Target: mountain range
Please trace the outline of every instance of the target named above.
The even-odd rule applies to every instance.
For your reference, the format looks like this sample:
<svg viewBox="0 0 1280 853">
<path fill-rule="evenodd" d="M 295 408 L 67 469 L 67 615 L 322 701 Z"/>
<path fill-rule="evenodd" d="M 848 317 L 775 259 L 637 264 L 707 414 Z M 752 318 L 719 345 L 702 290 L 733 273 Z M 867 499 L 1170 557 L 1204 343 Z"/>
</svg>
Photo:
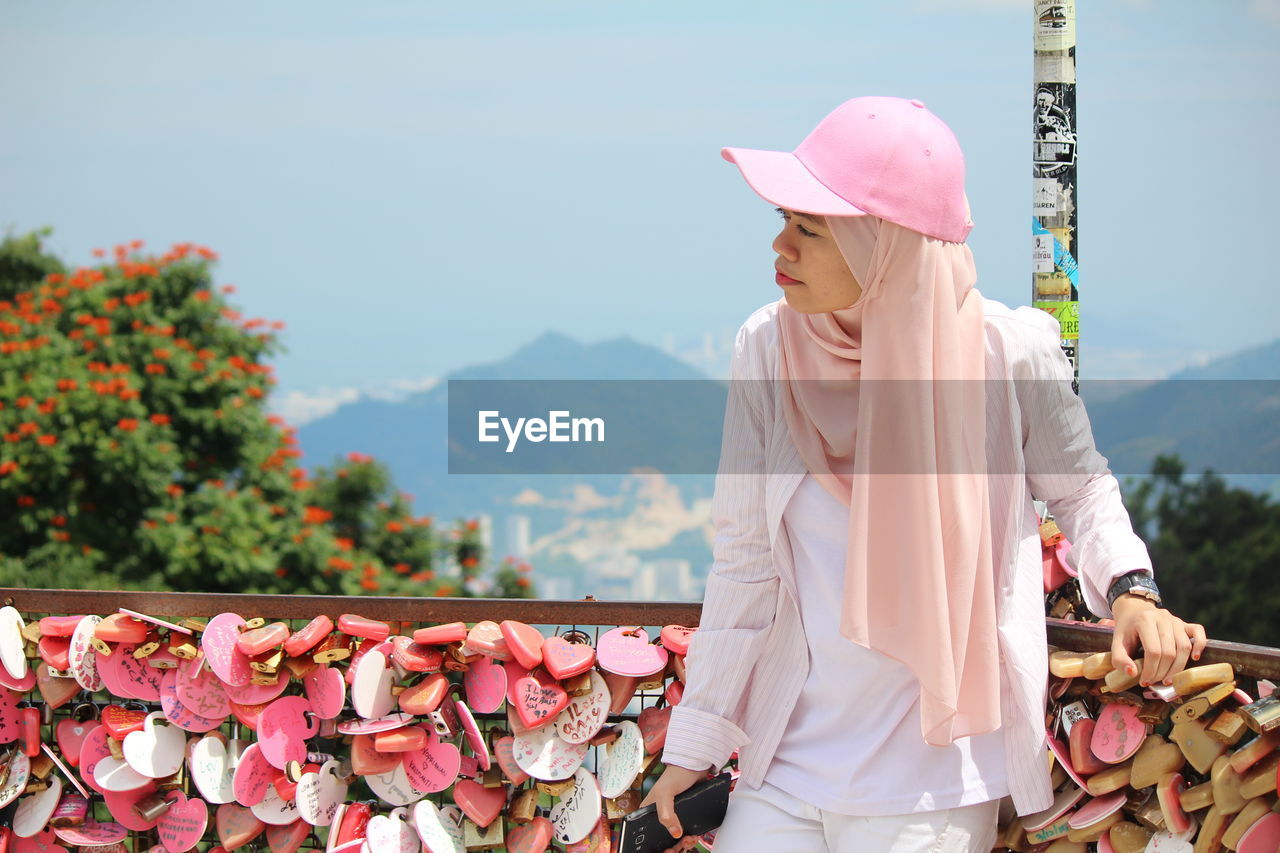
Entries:
<svg viewBox="0 0 1280 853">
<path fill-rule="evenodd" d="M 528 556 L 542 578 L 559 578 L 559 597 L 575 597 L 605 587 L 647 560 L 687 560 L 695 577 L 702 577 L 710 565 L 713 536 L 709 510 L 715 474 L 524 475 L 447 473 L 448 380 L 690 380 L 711 378 L 680 359 L 625 337 L 586 345 L 558 332 L 547 332 L 500 360 L 451 372 L 434 385 L 398 400 L 357 399 L 299 428 L 298 436 L 306 465 L 331 464 L 351 451 L 367 452 L 387 464 L 398 487 L 414 497 L 415 512 L 441 519 L 491 517 L 495 562 L 507 554 L 506 520 L 515 513 L 529 518 Z M 1179 453 L 1195 475 L 1208 464 L 1242 487 L 1280 492 L 1280 339 L 1153 381 L 1083 381 L 1081 387 L 1097 444 L 1118 477 L 1146 474 L 1156 453 Z M 659 434 L 680 435 L 679 411 L 658 415 Z"/>
</svg>

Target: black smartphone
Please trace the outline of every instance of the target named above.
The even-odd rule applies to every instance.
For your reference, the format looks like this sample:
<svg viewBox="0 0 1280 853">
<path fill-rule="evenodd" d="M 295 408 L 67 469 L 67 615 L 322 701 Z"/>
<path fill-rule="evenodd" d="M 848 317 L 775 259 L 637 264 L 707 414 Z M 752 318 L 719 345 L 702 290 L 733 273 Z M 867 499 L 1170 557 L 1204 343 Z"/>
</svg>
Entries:
<svg viewBox="0 0 1280 853">
<path fill-rule="evenodd" d="M 697 783 L 674 798 L 674 808 L 684 835 L 701 835 L 719 827 L 724 819 L 729 801 L 731 774 L 726 771 L 715 777 Z M 659 821 L 655 803 L 626 814 L 621 823 L 619 853 L 657 853 L 673 846 L 677 841 Z"/>
</svg>

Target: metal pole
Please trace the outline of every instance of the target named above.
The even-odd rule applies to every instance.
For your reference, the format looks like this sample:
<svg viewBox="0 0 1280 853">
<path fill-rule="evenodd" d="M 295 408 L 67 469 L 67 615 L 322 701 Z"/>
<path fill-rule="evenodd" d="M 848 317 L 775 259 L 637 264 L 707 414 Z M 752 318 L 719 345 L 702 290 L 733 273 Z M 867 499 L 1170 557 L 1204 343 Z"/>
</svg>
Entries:
<svg viewBox="0 0 1280 853">
<path fill-rule="evenodd" d="M 1073 389 L 1078 393 L 1079 367 L 1079 341 L 1078 280 L 1079 236 L 1077 222 L 1077 129 L 1075 52 L 1076 38 L 1076 0 L 1034 0 L 1033 207 L 1033 305 L 1054 315 L 1061 325 L 1061 344 L 1073 367 Z"/>
</svg>

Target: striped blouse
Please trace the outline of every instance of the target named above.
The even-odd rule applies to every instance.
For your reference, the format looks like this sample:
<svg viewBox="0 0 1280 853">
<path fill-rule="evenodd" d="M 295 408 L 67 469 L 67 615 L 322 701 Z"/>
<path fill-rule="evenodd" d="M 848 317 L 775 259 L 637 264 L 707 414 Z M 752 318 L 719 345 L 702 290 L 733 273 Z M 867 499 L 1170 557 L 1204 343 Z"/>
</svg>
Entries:
<svg viewBox="0 0 1280 853">
<path fill-rule="evenodd" d="M 1079 574 L 1086 605 L 1099 617 L 1111 616 L 1105 594 L 1115 577 L 1133 570 L 1153 571 L 1145 544 L 1134 532 L 1106 458 L 1097 452 L 1083 403 L 1071 389 L 1072 368 L 1060 346 L 1058 320 L 1031 306 L 1014 309 L 984 298 L 986 342 L 988 475 L 1001 675 L 1001 712 L 1008 786 L 1018 814 L 1041 811 L 1052 803 L 1045 725 L 1047 666 L 1040 541 L 1033 499 L 1043 500 L 1072 546 L 1067 557 Z M 777 544 L 783 510 L 806 473 L 774 395 L 778 348 L 776 316 L 780 299 L 753 312 L 736 334 L 720 462 L 711 509 L 715 533 L 713 566 L 708 576 L 700 623 L 687 652 L 687 688 L 671 716 L 662 761 L 692 769 L 721 768 L 737 750 L 742 783 L 759 787 L 809 671 L 808 650 L 798 611 L 796 581 L 790 550 Z"/>
</svg>

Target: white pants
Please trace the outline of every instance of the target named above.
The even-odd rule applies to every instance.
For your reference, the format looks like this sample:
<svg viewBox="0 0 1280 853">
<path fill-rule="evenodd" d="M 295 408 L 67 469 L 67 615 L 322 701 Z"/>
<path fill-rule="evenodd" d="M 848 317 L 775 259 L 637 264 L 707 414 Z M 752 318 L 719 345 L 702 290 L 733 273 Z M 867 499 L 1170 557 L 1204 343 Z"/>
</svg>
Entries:
<svg viewBox="0 0 1280 853">
<path fill-rule="evenodd" d="M 715 836 L 714 853 L 860 853 L 987 853 L 996 841 L 999 799 L 957 808 L 902 815 L 867 817 L 842 815 L 820 809 L 766 782 L 758 790 L 737 784 L 730 797 L 725 819 Z"/>
</svg>

